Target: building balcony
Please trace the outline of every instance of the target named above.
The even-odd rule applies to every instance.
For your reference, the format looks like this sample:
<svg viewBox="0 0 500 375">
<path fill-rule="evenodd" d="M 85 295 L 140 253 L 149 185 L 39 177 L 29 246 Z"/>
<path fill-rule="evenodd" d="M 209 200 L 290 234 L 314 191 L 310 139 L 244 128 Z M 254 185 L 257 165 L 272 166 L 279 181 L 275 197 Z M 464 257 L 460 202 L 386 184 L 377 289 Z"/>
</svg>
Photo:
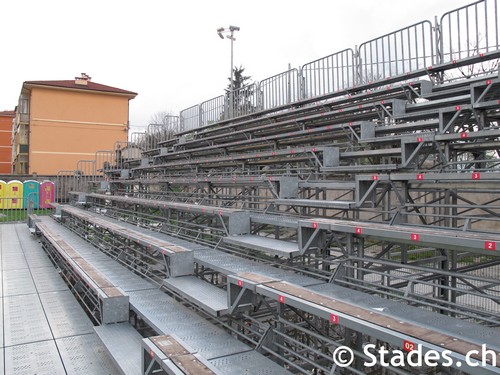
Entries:
<svg viewBox="0 0 500 375">
<path fill-rule="evenodd" d="M 28 113 L 16 113 L 15 122 L 15 126 L 17 127 L 22 124 L 27 125 L 25 124 L 29 124 L 30 118 L 30 114 Z"/>
</svg>

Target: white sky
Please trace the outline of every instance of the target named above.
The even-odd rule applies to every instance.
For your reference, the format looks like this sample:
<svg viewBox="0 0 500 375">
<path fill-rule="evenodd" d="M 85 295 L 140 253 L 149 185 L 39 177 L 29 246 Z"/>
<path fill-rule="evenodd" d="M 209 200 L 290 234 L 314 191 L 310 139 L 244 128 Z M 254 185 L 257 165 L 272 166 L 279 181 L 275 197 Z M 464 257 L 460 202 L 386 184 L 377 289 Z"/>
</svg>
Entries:
<svg viewBox="0 0 500 375">
<path fill-rule="evenodd" d="M 133 131 L 143 130 L 154 113 L 164 110 L 178 115 L 181 110 L 223 94 L 230 74 L 230 41 L 219 38 L 215 29 L 232 25 L 240 26 L 234 46 L 234 65 L 244 67 L 246 74 L 259 81 L 287 70 L 289 64 L 295 68 L 317 59 L 424 20 L 434 21 L 434 17 L 472 2 L 472 0 L 308 0 L 256 0 L 250 1 L 197 0 L 0 0 L 0 37 L 1 41 L 0 78 L 0 110 L 15 109 L 23 81 L 32 80 L 69 80 L 85 71 L 95 82 L 139 93 L 130 103 L 130 120 Z"/>
</svg>

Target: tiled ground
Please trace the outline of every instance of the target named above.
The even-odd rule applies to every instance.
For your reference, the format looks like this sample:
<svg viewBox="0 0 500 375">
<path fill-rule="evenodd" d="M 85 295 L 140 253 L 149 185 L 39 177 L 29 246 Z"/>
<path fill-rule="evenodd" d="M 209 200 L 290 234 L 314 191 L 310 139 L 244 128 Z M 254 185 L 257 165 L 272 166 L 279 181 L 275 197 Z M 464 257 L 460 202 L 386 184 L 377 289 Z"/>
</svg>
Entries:
<svg viewBox="0 0 500 375">
<path fill-rule="evenodd" d="M 71 293 L 35 238 L 31 235 L 26 224 L 0 224 L 0 315 L 2 324 L 0 326 L 0 374 L 113 374 L 118 373 L 115 368 L 94 331 L 92 323 Z"/>
</svg>

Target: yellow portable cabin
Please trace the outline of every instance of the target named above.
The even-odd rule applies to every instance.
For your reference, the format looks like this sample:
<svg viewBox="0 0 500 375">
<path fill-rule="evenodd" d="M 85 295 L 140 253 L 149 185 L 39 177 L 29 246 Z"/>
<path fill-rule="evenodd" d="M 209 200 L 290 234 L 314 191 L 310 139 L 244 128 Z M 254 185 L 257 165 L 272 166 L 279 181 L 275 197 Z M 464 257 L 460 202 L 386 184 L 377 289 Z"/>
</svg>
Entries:
<svg viewBox="0 0 500 375">
<path fill-rule="evenodd" d="M 4 205 L 4 209 L 23 209 L 23 182 L 16 180 L 8 181 L 5 195 L 7 206 L 6 208 Z"/>
<path fill-rule="evenodd" d="M 1 180 L 0 181 L 0 209 L 3 209 L 7 207 L 5 195 L 7 187 L 7 183 L 5 181 Z"/>
</svg>

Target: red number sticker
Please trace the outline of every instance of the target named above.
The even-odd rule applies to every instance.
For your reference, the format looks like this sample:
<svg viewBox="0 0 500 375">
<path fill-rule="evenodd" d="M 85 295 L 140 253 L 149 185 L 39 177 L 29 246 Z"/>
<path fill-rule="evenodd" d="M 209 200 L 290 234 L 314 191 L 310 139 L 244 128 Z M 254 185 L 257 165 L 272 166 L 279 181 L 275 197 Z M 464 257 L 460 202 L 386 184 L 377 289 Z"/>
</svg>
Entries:
<svg viewBox="0 0 500 375">
<path fill-rule="evenodd" d="M 496 249 L 496 242 L 490 241 L 485 241 L 484 246 L 485 250 L 495 251 Z"/>
<path fill-rule="evenodd" d="M 417 180 L 424 180 L 424 174 L 417 174 Z"/>
<path fill-rule="evenodd" d="M 404 340 L 403 349 L 403 350 L 407 352 L 411 352 L 417 349 L 417 348 L 416 344 L 410 341 Z"/>
<path fill-rule="evenodd" d="M 242 288 L 243 284 L 242 280 L 237 280 L 237 283 L 240 288 L 241 286 Z"/>
<path fill-rule="evenodd" d="M 339 324 L 339 318 L 338 316 L 334 314 L 330 314 L 330 323 L 335 324 Z"/>
<path fill-rule="evenodd" d="M 472 177 L 473 180 L 478 180 L 482 177 L 481 176 L 479 172 L 473 172 L 471 177 Z"/>
<path fill-rule="evenodd" d="M 358 234 L 362 234 L 362 228 L 360 227 L 356 227 L 355 229 L 355 233 Z"/>
<path fill-rule="evenodd" d="M 149 353 L 151 358 L 154 358 L 154 353 L 153 348 L 152 350 L 151 348 Z"/>
<path fill-rule="evenodd" d="M 318 223 L 317 222 L 313 222 L 312 224 L 312 228 L 314 229 L 318 228 Z"/>
<path fill-rule="evenodd" d="M 423 138 L 422 137 L 418 137 L 417 140 L 417 142 L 421 143 L 422 141 L 423 143 Z"/>
<path fill-rule="evenodd" d="M 412 241 L 420 241 L 420 237 L 419 234 L 413 233 L 412 232 L 411 236 L 410 236 Z"/>
<path fill-rule="evenodd" d="M 372 178 L 373 181 L 375 181 L 379 179 L 379 176 L 377 175 L 373 175 Z"/>
<path fill-rule="evenodd" d="M 281 295 L 279 295 L 278 298 L 278 302 L 284 304 L 285 302 L 285 297 Z"/>
<path fill-rule="evenodd" d="M 468 136 L 469 135 L 465 132 L 461 132 L 460 135 L 461 138 L 467 138 Z"/>
</svg>

